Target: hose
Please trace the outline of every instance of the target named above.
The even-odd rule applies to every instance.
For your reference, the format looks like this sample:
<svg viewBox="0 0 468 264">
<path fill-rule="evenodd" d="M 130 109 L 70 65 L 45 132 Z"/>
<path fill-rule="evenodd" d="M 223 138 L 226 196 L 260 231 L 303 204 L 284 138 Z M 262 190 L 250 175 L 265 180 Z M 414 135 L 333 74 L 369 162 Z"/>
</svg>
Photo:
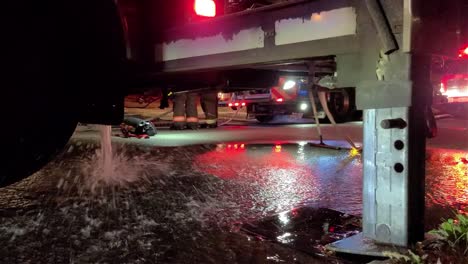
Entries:
<svg viewBox="0 0 468 264">
<path fill-rule="evenodd" d="M 235 113 L 227 120 L 224 122 L 218 125 L 221 126 L 222 126 L 226 125 L 232 121 L 237 115 L 240 109 L 241 108 L 237 108 Z"/>
<path fill-rule="evenodd" d="M 146 120 L 147 121 L 152 121 L 150 122 L 159 121 L 161 117 L 165 116 L 173 112 L 173 109 L 170 110 L 165 112 L 153 118 Z"/>
<path fill-rule="evenodd" d="M 352 148 L 360 150 L 348 135 L 344 133 L 342 133 L 342 130 L 338 129 L 337 123 L 336 122 L 328 107 L 327 101 L 326 98 L 326 93 L 324 92 L 318 91 L 318 94 L 319 100 L 325 113 L 327 117 L 330 121 L 336 131 L 341 134 Z"/>
<path fill-rule="evenodd" d="M 319 136 L 320 142 L 320 144 L 323 144 L 323 137 L 321 131 L 319 119 L 315 100 L 313 93 L 313 84 L 310 85 L 310 90 L 308 94 L 310 100 L 312 105 L 313 115 L 314 113 L 314 118 L 316 123 L 317 131 Z"/>
<path fill-rule="evenodd" d="M 148 102 L 145 104 L 147 105 L 135 107 L 127 107 L 125 108 L 134 109 L 144 109 L 146 108 L 153 103 L 161 99 L 161 97 L 156 97 L 154 98 Z"/>
</svg>

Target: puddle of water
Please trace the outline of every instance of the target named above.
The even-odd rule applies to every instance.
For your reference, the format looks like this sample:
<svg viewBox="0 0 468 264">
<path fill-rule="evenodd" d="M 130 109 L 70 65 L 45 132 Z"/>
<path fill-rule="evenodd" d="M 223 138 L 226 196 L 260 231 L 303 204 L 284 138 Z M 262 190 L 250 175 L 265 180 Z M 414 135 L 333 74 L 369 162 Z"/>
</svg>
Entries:
<svg viewBox="0 0 468 264">
<path fill-rule="evenodd" d="M 216 150 L 196 156 L 192 166 L 197 170 L 237 184 L 242 191 L 238 198 L 239 203 L 261 204 L 265 213 L 277 213 L 302 204 L 319 205 L 357 215 L 361 214 L 362 178 L 362 167 L 358 156 L 346 150 L 334 150 L 311 147 L 306 144 L 278 144 L 250 145 L 238 143 L 218 145 Z"/>
<path fill-rule="evenodd" d="M 444 149 L 429 149 L 427 153 L 427 164 L 426 187 L 427 197 L 426 202 L 428 206 L 449 206 L 455 209 L 465 209 L 468 205 L 468 152 Z"/>
</svg>

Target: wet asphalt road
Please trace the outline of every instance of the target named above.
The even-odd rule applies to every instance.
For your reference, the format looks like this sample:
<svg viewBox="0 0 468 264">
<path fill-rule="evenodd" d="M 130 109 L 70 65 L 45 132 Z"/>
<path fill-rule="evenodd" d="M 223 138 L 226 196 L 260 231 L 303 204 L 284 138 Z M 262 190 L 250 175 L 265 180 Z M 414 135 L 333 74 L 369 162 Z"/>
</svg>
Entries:
<svg viewBox="0 0 468 264">
<path fill-rule="evenodd" d="M 150 140 L 113 137 L 114 157 L 111 177 L 103 177 L 97 132 L 90 127 L 80 127 L 64 153 L 45 168 L 26 180 L 10 187 L 0 190 L 0 263 L 187 263 L 312 263 L 334 261 L 333 258 L 320 259 L 280 245 L 259 240 L 239 232 L 240 224 L 304 205 L 330 208 L 356 215 L 361 213 L 362 164 L 359 153 L 345 149 L 341 150 L 322 149 L 309 146 L 307 142 L 317 138 L 313 124 L 277 126 L 232 126 L 211 130 L 177 132 L 165 130 Z M 443 119 L 439 121 L 439 137 L 428 142 L 427 161 L 427 223 L 429 228 L 438 223 L 441 217 L 448 217 L 453 210 L 464 210 L 468 202 L 468 138 L 468 120 Z M 340 135 L 330 126 L 323 128 L 329 144 L 347 146 Z M 343 126 L 347 134 L 359 144 L 361 140 L 361 124 L 354 123 Z"/>
</svg>

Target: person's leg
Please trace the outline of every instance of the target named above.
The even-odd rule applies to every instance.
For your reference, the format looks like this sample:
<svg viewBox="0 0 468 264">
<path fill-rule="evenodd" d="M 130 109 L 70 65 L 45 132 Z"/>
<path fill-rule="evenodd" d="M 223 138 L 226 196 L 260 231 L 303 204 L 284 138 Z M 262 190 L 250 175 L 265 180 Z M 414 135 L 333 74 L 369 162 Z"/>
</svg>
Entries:
<svg viewBox="0 0 468 264">
<path fill-rule="evenodd" d="M 179 93 L 174 95 L 173 108 L 173 123 L 171 127 L 171 129 L 180 130 L 185 128 L 186 116 L 185 118 L 186 107 L 186 103 L 187 95 L 184 93 Z"/>
<path fill-rule="evenodd" d="M 199 121 L 198 121 L 197 100 L 197 94 L 195 93 L 187 93 L 186 107 L 185 111 L 187 119 L 186 120 L 187 124 L 187 128 L 192 129 L 198 129 Z"/>
<path fill-rule="evenodd" d="M 168 89 L 166 88 L 162 88 L 161 93 L 161 99 L 159 109 L 164 109 L 169 107 L 169 102 Z"/>
<path fill-rule="evenodd" d="M 210 128 L 214 128 L 217 127 L 218 109 L 218 100 L 217 93 L 215 90 L 214 92 L 210 92 L 204 93 L 201 96 L 201 101 L 204 106 L 204 111 L 206 119 L 206 126 Z"/>
</svg>

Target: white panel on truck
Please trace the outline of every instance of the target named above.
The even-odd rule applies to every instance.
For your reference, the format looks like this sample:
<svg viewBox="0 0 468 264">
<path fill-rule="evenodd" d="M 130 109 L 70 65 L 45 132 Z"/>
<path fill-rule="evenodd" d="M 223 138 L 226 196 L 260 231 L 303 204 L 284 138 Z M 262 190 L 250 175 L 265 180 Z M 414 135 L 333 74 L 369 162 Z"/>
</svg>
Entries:
<svg viewBox="0 0 468 264">
<path fill-rule="evenodd" d="M 275 22 L 275 45 L 282 45 L 302 42 L 330 38 L 357 34 L 356 33 L 357 23 L 357 16 L 355 8 L 351 7 L 346 7 L 323 12 L 310 14 L 310 17 L 302 18 L 284 19 Z"/>
<path fill-rule="evenodd" d="M 221 34 L 193 39 L 181 39 L 176 41 L 162 44 L 162 60 L 167 61 L 193 57 L 239 51 L 260 48 L 264 48 L 264 31 L 259 27 L 246 29 L 240 31 L 229 38 L 226 37 Z"/>
</svg>

